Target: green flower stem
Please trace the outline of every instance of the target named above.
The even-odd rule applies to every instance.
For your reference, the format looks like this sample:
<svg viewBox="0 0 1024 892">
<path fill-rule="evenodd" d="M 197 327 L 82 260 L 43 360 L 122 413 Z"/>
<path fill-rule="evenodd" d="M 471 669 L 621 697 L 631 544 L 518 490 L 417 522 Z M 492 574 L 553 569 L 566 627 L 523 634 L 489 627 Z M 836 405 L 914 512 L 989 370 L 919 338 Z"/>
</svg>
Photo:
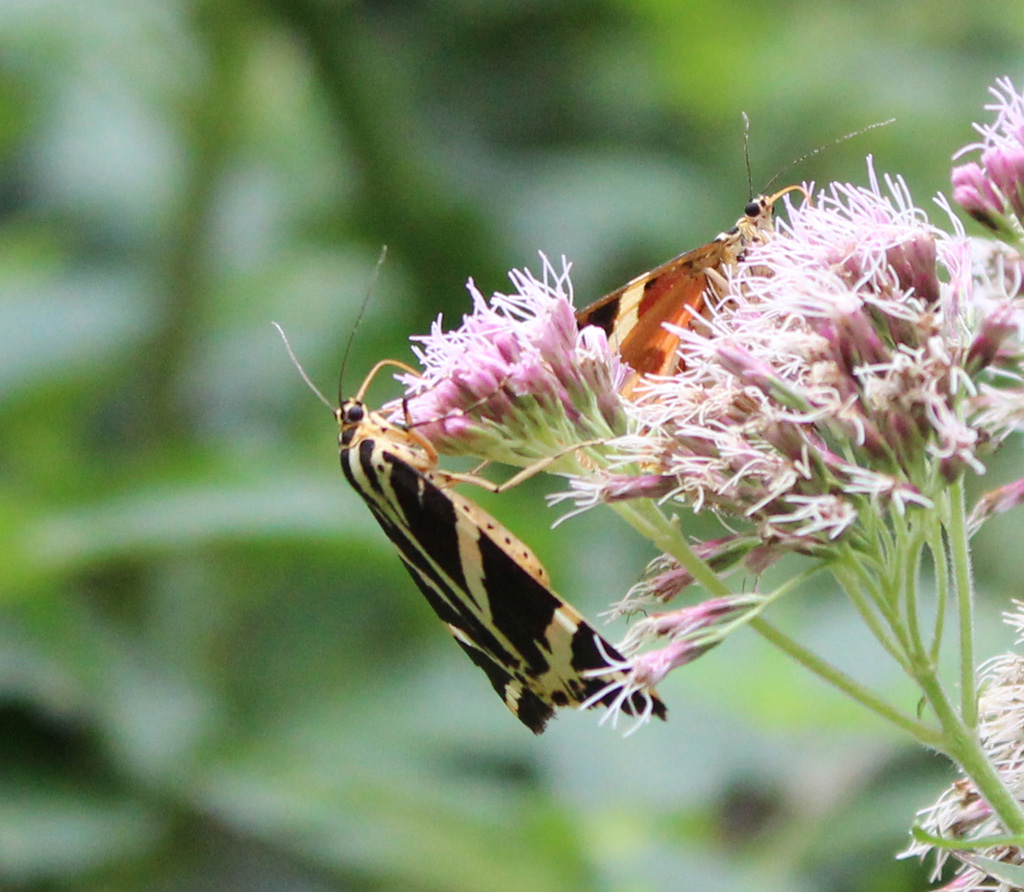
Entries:
<svg viewBox="0 0 1024 892">
<path fill-rule="evenodd" d="M 937 678 L 933 665 L 929 663 L 918 667 L 916 677 L 939 721 L 942 729 L 942 743 L 937 747 L 959 765 L 998 816 L 1007 830 L 1014 835 L 1024 834 L 1024 812 L 1021 805 L 1006 787 L 984 750 L 973 728 L 961 719 L 951 705 Z"/>
<path fill-rule="evenodd" d="M 925 842 L 937 848 L 953 851 L 962 851 L 968 848 L 976 851 L 997 846 L 1011 846 L 1024 848 L 1024 836 L 1003 836 L 982 837 L 966 839 L 962 838 L 947 839 L 927 833 L 918 826 L 911 827 L 911 833 L 915 840 Z"/>
<path fill-rule="evenodd" d="M 759 596 L 748 610 L 740 612 L 736 619 L 718 626 L 713 627 L 707 631 L 706 639 L 694 638 L 695 643 L 700 644 L 706 643 L 711 646 L 719 644 L 740 627 L 748 624 L 766 610 L 771 604 L 807 583 L 814 576 L 824 569 L 820 564 L 809 568 L 791 577 L 770 593 L 763 596 Z"/>
<path fill-rule="evenodd" d="M 854 607 L 884 649 L 908 672 L 910 667 L 905 654 L 906 643 L 898 636 L 894 637 L 885 627 L 872 607 L 870 601 L 864 594 L 862 588 L 852 574 L 845 572 L 834 566 L 832 570 L 834 576 L 846 593 Z M 892 628 L 892 617 L 891 612 L 886 604 L 886 609 L 882 612 Z M 876 597 L 873 601 L 877 604 L 882 600 Z M 897 626 L 895 630 L 898 634 L 901 630 Z"/>
<path fill-rule="evenodd" d="M 846 547 L 840 552 L 842 560 L 836 564 L 841 570 L 834 570 L 834 574 L 841 582 L 848 593 L 859 592 L 865 594 L 899 640 L 905 651 L 908 645 L 908 639 L 899 618 L 897 598 L 893 596 L 892 586 L 888 584 L 887 577 L 895 560 L 894 556 L 900 553 L 897 543 L 893 542 L 891 532 L 876 524 L 875 535 L 869 538 L 875 552 L 865 552 L 869 546 L 866 542 L 858 549 Z"/>
<path fill-rule="evenodd" d="M 978 719 L 975 668 L 973 609 L 974 599 L 973 576 L 966 519 L 965 500 L 962 481 L 958 481 L 949 488 L 945 508 L 948 519 L 948 529 L 958 609 L 960 652 L 961 713 L 965 724 L 971 728 L 976 727 Z"/>
<path fill-rule="evenodd" d="M 610 507 L 643 536 L 653 542 L 657 548 L 675 558 L 693 577 L 696 582 L 701 585 L 713 596 L 722 597 L 732 594 L 729 589 L 707 563 L 695 554 L 680 531 L 677 523 L 665 517 L 659 507 L 649 499 L 635 499 L 628 501 L 610 503 Z"/>
<path fill-rule="evenodd" d="M 905 537 L 902 560 L 904 565 L 903 593 L 907 627 L 914 651 L 927 659 L 926 649 L 922 636 L 918 606 L 920 563 L 924 545 L 923 537 L 917 533 Z"/>
<path fill-rule="evenodd" d="M 937 584 L 935 625 L 933 632 L 930 656 L 932 662 L 937 662 L 939 658 L 949 597 L 949 563 L 945 546 L 943 540 L 941 527 L 933 522 L 930 526 L 928 537 L 930 550 Z"/>
<path fill-rule="evenodd" d="M 750 621 L 750 626 L 767 640 L 809 670 L 834 686 L 877 715 L 909 733 L 924 745 L 940 751 L 945 751 L 942 735 L 933 728 L 902 712 L 838 669 L 800 645 L 760 617 Z"/>
<path fill-rule="evenodd" d="M 891 561 L 885 561 L 866 567 L 863 555 L 846 549 L 843 554 L 843 560 L 833 566 L 833 574 L 880 643 L 906 671 L 910 672 L 911 639 L 899 615 L 898 606 L 890 596 L 878 589 L 885 584 L 882 571 Z M 896 553 L 896 546 L 890 542 L 889 554 Z M 888 632 L 882 625 L 882 620 L 888 625 Z M 873 604 L 877 614 L 871 608 Z"/>
</svg>

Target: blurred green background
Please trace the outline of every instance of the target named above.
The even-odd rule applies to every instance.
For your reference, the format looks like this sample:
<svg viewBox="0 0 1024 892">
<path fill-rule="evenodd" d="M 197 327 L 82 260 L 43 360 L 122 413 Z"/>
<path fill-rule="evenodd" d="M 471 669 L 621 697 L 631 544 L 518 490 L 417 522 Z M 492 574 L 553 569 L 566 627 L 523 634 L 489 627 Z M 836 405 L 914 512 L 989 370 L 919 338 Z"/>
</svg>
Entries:
<svg viewBox="0 0 1024 892">
<path fill-rule="evenodd" d="M 893 861 L 913 817 L 950 779 L 947 770 L 743 633 L 662 685 L 671 721 L 624 739 L 587 715 L 565 714 L 538 740 L 517 723 L 441 628 L 338 468 L 335 424 L 294 373 L 270 320 L 282 323 L 310 374 L 329 395 L 382 243 L 390 250 L 348 362 L 349 391 L 378 357 L 409 357 L 406 340 L 442 312 L 457 322 L 471 275 L 485 292 L 504 288 L 509 267 L 538 264 L 537 250 L 571 258 L 580 305 L 731 225 L 748 199 L 741 114 L 748 111 L 754 191 L 805 152 L 880 119 L 898 120 L 800 163 L 780 181 L 866 181 L 864 156 L 872 152 L 880 170 L 904 173 L 920 204 L 946 185 L 951 152 L 967 141 L 995 76 L 1021 77 L 1024 12 L 1018 2 L 667 2 L 663 0 L 439 0 L 435 2 L 0 1 L 0 533 L 0 887 L 6 890 L 609 890 L 912 890 L 926 885 L 922 867 Z M 561 592 L 593 618 L 635 580 L 653 552 L 611 517 L 586 516 L 551 532 L 540 485 L 484 502 L 540 553 Z M 865 645 L 842 599 L 824 590 L 789 599 L 773 616 L 792 632 L 914 709 L 898 679 Z M 1009 642 L 995 618 L 1019 585 L 1019 520 L 1005 516 L 977 540 L 979 583 L 987 602 L 982 655 Z M 1012 443 L 985 486 L 1023 473 Z M 395 395 L 383 378 L 371 401 Z"/>
</svg>

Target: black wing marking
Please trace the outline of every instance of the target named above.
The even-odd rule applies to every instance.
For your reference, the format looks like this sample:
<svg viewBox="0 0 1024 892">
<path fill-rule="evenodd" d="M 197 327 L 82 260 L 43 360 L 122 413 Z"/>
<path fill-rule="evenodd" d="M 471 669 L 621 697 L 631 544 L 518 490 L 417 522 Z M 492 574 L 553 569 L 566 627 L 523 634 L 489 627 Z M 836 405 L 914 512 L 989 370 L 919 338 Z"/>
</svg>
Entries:
<svg viewBox="0 0 1024 892">
<path fill-rule="evenodd" d="M 455 492 L 443 491 L 426 475 L 390 451 L 381 442 L 366 438 L 341 453 L 342 468 L 395 546 L 417 586 L 466 653 L 482 669 L 503 701 L 535 734 L 541 732 L 557 706 L 578 704 L 608 688 L 608 692 L 596 701 L 612 706 L 620 691 L 608 687 L 625 680 L 625 675 L 611 665 L 622 658 L 579 614 L 509 552 L 532 553 L 509 533 L 502 544 L 484 528 L 505 531 L 497 521 Z M 666 707 L 654 693 L 633 692 L 621 706 L 627 714 L 641 714 L 646 708 L 663 719 Z M 602 673 L 599 678 L 587 675 L 595 670 Z"/>
</svg>

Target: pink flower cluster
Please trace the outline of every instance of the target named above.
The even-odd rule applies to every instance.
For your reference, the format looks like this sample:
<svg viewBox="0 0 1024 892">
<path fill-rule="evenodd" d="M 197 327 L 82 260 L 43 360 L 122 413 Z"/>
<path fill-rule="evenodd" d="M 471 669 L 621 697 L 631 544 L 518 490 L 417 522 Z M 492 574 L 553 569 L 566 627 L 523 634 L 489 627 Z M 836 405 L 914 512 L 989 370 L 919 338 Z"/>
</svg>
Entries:
<svg viewBox="0 0 1024 892">
<path fill-rule="evenodd" d="M 991 89 L 995 101 L 986 106 L 987 110 L 996 112 L 996 120 L 990 124 L 974 124 L 981 139 L 962 148 L 953 158 L 958 158 L 970 152 L 980 151 L 980 163 L 972 161 L 956 167 L 952 170 L 953 198 L 975 219 L 998 233 L 1020 237 L 1020 225 L 1024 218 L 1024 98 L 1009 78 L 1000 78 Z"/>
<path fill-rule="evenodd" d="M 558 271 L 545 259 L 540 280 L 527 271 L 513 270 L 510 275 L 515 294 L 495 294 L 487 301 L 471 281 L 468 286 L 474 307 L 457 328 L 445 331 L 439 318 L 428 335 L 414 338 L 414 350 L 424 370 L 421 377 L 406 376 L 407 395 L 400 406 L 392 406 L 397 418 L 404 416 L 442 453 L 475 455 L 512 464 L 525 464 L 557 453 L 581 441 L 614 437 L 625 429 L 625 418 L 618 392 L 628 372 L 599 329 L 577 330 L 567 263 Z"/>
</svg>

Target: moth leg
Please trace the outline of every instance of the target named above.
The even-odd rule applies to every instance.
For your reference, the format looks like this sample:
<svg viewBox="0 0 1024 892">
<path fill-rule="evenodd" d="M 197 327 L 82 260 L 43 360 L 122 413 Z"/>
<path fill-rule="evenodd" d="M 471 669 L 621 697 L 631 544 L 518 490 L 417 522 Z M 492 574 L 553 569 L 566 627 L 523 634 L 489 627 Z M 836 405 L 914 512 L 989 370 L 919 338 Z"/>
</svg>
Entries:
<svg viewBox="0 0 1024 892">
<path fill-rule="evenodd" d="M 453 485 L 459 483 L 466 483 L 478 486 L 493 493 L 499 493 L 512 488 L 546 469 L 566 455 L 575 452 L 580 449 L 603 444 L 604 440 L 597 439 L 578 443 L 564 448 L 553 454 L 540 459 L 532 465 L 522 469 L 511 477 L 499 484 L 480 476 L 478 472 L 489 462 L 485 462 L 470 472 L 452 472 L 439 470 L 432 472 L 433 479 L 443 485 Z"/>
<path fill-rule="evenodd" d="M 438 462 L 438 453 L 436 449 L 424 436 L 414 429 L 404 429 L 401 433 L 402 436 L 413 442 L 423 450 L 427 459 L 425 463 L 426 467 L 433 470 Z M 446 472 L 436 472 L 443 475 Z"/>
</svg>

